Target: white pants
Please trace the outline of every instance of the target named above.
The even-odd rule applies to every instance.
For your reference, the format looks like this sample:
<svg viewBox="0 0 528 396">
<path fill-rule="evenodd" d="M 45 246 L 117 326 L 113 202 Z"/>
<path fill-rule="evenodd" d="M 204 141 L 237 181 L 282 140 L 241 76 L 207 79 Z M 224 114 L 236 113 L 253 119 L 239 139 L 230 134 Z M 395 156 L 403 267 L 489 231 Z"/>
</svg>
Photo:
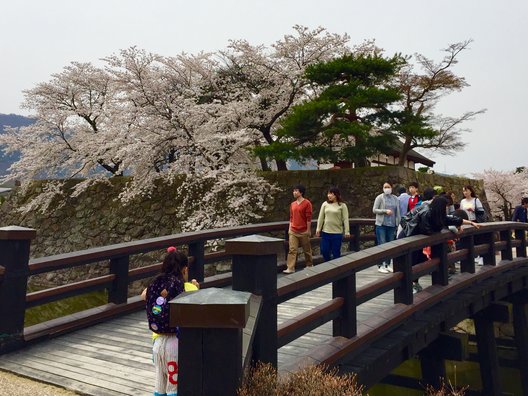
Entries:
<svg viewBox="0 0 528 396">
<path fill-rule="evenodd" d="M 177 395 L 178 371 L 178 338 L 174 335 L 159 335 L 155 340 L 153 344 L 153 361 L 155 366 L 156 374 L 155 395 L 163 395 L 172 396 Z"/>
</svg>

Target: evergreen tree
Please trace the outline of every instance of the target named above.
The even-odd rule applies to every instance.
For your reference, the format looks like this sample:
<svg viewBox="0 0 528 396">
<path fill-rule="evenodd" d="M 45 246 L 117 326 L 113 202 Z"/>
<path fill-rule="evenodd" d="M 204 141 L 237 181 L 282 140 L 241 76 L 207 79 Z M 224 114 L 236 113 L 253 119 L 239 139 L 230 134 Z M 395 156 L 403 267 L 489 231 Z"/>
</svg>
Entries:
<svg viewBox="0 0 528 396">
<path fill-rule="evenodd" d="M 387 58 L 377 54 L 350 54 L 325 62 L 309 66 L 304 76 L 311 82 L 315 98 L 294 107 L 290 115 L 281 121 L 281 128 L 276 132 L 280 139 L 266 147 L 258 147 L 254 150 L 258 156 L 266 155 L 270 158 L 294 159 L 302 161 L 312 159 L 321 162 L 329 161 L 334 163 L 345 162 L 353 163 L 357 166 L 367 166 L 367 158 L 376 153 L 385 151 L 395 139 L 389 128 L 398 114 L 391 111 L 391 105 L 401 98 L 398 87 L 390 84 L 406 61 L 399 55 Z"/>
</svg>

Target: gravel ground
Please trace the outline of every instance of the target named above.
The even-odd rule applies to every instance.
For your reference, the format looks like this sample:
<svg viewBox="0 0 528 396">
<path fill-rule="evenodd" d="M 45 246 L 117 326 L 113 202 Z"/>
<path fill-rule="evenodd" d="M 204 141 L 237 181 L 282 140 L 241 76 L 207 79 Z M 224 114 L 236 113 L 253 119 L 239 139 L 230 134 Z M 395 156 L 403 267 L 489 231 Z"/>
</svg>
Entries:
<svg viewBox="0 0 528 396">
<path fill-rule="evenodd" d="M 61 396 L 69 396 L 78 395 L 77 393 L 55 386 L 36 381 L 0 370 L 0 395 L 3 396 Z"/>
</svg>

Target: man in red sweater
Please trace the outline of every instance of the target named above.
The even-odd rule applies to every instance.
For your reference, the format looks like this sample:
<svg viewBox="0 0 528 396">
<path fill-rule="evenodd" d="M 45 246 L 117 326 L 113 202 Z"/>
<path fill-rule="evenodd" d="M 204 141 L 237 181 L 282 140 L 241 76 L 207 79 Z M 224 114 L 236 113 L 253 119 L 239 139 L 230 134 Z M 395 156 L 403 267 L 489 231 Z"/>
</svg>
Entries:
<svg viewBox="0 0 528 396">
<path fill-rule="evenodd" d="M 287 269 L 282 272 L 287 273 L 294 273 L 297 256 L 297 251 L 300 244 L 303 249 L 305 258 L 306 266 L 309 267 L 313 266 L 311 244 L 310 245 L 312 212 L 312 205 L 310 201 L 304 197 L 305 191 L 305 186 L 298 185 L 293 188 L 293 196 L 296 200 L 290 204 L 289 241 L 289 249 L 287 259 Z"/>
</svg>

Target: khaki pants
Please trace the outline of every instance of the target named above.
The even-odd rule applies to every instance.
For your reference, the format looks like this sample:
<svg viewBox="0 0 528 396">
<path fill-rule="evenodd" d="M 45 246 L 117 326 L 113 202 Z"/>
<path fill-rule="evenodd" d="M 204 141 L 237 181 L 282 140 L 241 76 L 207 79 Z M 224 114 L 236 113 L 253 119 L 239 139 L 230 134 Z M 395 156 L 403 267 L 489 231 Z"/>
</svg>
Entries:
<svg viewBox="0 0 528 396">
<path fill-rule="evenodd" d="M 305 258 L 306 266 L 313 266 L 311 243 L 310 245 L 310 231 L 308 230 L 302 233 L 296 233 L 289 230 L 289 249 L 287 259 L 287 267 L 289 271 L 294 271 L 297 257 L 297 253 L 299 245 L 303 248 Z"/>
</svg>

